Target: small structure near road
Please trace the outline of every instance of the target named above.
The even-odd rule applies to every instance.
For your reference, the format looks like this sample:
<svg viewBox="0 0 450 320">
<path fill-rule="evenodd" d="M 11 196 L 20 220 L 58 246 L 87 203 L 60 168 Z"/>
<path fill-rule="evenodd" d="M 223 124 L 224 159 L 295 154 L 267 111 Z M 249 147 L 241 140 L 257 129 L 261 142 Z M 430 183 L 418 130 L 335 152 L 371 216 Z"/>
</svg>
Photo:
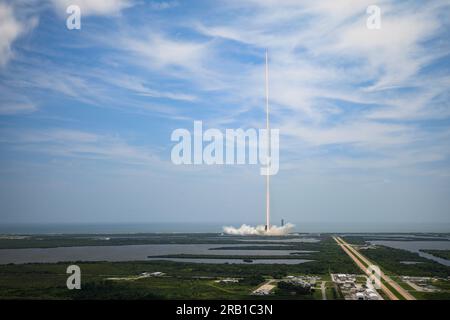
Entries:
<svg viewBox="0 0 450 320">
<path fill-rule="evenodd" d="M 161 277 L 167 274 L 164 273 L 162 272 L 144 272 L 137 276 L 119 277 L 112 277 L 106 278 L 106 280 L 119 281 L 133 281 L 137 280 L 142 279 L 153 277 Z"/>
<path fill-rule="evenodd" d="M 404 276 L 400 278 L 407 284 L 415 290 L 419 292 L 428 292 L 430 293 L 439 291 L 439 289 L 432 285 L 432 282 L 437 280 L 438 279 L 427 277 L 416 277 Z"/>
<path fill-rule="evenodd" d="M 214 282 L 218 283 L 223 284 L 238 283 L 239 281 L 239 279 L 233 278 L 227 278 L 223 279 L 215 280 Z"/>
<path fill-rule="evenodd" d="M 317 276 L 295 276 L 289 275 L 284 279 L 287 279 L 289 281 L 301 281 L 309 283 L 311 286 L 311 287 L 315 285 L 317 281 L 319 281 L 321 278 Z"/>
<path fill-rule="evenodd" d="M 278 288 L 283 291 L 289 292 L 292 294 L 307 294 L 311 293 L 312 289 L 312 287 L 310 283 L 301 279 L 290 279 L 288 280 L 283 280 L 278 282 Z"/>
<path fill-rule="evenodd" d="M 143 272 L 142 274 L 141 272 L 141 277 L 160 277 L 165 275 L 165 273 L 161 272 L 151 272 L 153 273 L 147 272 Z"/>
</svg>

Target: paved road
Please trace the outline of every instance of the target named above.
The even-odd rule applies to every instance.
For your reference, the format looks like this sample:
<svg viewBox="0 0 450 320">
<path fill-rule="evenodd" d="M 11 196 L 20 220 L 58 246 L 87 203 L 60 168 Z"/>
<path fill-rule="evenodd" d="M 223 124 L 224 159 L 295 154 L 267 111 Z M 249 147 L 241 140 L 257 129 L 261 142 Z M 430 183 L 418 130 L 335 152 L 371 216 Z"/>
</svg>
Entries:
<svg viewBox="0 0 450 320">
<path fill-rule="evenodd" d="M 382 271 L 381 276 L 384 281 L 385 281 L 401 295 L 407 300 L 417 300 L 412 295 L 403 288 L 395 281 L 384 273 Z M 371 262 L 359 252 L 347 243 L 341 238 L 339 238 L 350 250 L 368 266 L 374 264 Z"/>
<path fill-rule="evenodd" d="M 349 256 L 361 270 L 369 276 L 370 274 L 367 269 L 365 265 L 351 252 L 345 244 L 344 242 L 341 242 L 341 238 L 334 237 L 333 238 L 338 244 Z M 395 294 L 388 288 L 383 284 L 381 284 L 381 289 L 387 296 L 390 300 L 399 300 Z"/>
<path fill-rule="evenodd" d="M 321 284 L 322 300 L 327 300 L 326 291 L 326 282 L 324 281 L 322 281 Z"/>
</svg>

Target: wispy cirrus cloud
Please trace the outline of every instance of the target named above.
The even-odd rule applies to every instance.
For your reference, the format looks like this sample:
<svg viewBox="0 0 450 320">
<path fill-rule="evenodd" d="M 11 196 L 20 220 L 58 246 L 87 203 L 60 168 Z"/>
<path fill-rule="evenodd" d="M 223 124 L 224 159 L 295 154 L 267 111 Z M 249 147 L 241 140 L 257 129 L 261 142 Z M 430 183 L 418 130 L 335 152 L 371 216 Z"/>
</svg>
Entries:
<svg viewBox="0 0 450 320">
<path fill-rule="evenodd" d="M 50 0 L 54 6 L 56 10 L 62 14 L 66 14 L 66 8 L 72 5 L 76 5 L 80 7 L 82 15 L 116 15 L 120 13 L 124 9 L 132 7 L 137 1 L 131 0 L 97 0 L 93 1 L 87 0 Z"/>
<path fill-rule="evenodd" d="M 439 219 L 448 219 L 449 133 L 450 120 L 448 63 L 450 52 L 448 13 L 450 9 L 447 1 L 376 1 L 382 12 L 381 30 L 368 30 L 366 26 L 368 0 L 319 1 L 295 0 L 248 0 L 183 2 L 153 1 L 73 1 L 82 8 L 83 29 L 72 32 L 65 29 L 66 1 L 45 1 L 40 7 L 35 0 L 7 1 L 9 20 L 25 26 L 28 17 L 38 17 L 42 22 L 30 32 L 18 27 L 6 40 L 8 59 L 0 73 L 1 159 L 21 191 L 29 176 L 18 180 L 16 173 L 24 175 L 20 163 L 32 173 L 35 162 L 46 170 L 39 171 L 39 186 L 50 176 L 61 180 L 61 172 L 56 169 L 58 162 L 74 163 L 79 169 L 62 168 L 69 180 L 74 176 L 86 176 L 86 181 L 96 181 L 95 189 L 112 185 L 97 173 L 134 172 L 125 175 L 130 186 L 136 186 L 136 176 L 143 180 L 138 189 L 122 188 L 116 198 L 126 208 L 137 199 L 134 190 L 142 190 L 143 207 L 136 210 L 147 218 L 150 204 L 155 211 L 178 216 L 180 206 L 173 198 L 173 192 L 190 195 L 178 200 L 186 205 L 185 210 L 206 217 L 220 206 L 224 214 L 235 213 L 237 218 L 246 215 L 257 217 L 263 210 L 260 200 L 264 190 L 258 176 L 249 185 L 236 172 L 251 178 L 253 168 L 175 167 L 170 164 L 170 131 L 181 126 L 190 130 L 193 120 L 203 120 L 205 128 L 264 127 L 264 49 L 269 48 L 270 95 L 272 126 L 281 130 L 281 156 L 280 175 L 273 180 L 279 193 L 275 197 L 274 210 L 292 218 L 311 211 L 325 218 L 333 218 L 325 212 L 348 214 L 352 220 L 363 212 L 378 214 L 383 211 L 389 219 L 400 210 L 407 217 L 427 212 Z M 229 201 L 214 190 L 219 180 L 225 182 L 218 189 L 239 190 L 233 198 L 243 197 L 242 201 Z M 148 187 L 147 172 L 161 172 L 162 180 L 171 182 L 162 189 L 160 180 Z M 211 201 L 210 207 L 198 208 L 198 196 Z M 73 190 L 85 189 L 83 182 L 73 182 Z M 328 201 L 318 201 L 325 193 Z"/>
<path fill-rule="evenodd" d="M 36 17 L 29 18 L 25 19 L 20 19 L 16 16 L 15 7 L 7 3 L 0 3 L 0 67 L 6 65 L 13 56 L 13 52 L 12 48 L 15 41 L 20 37 L 36 26 L 38 21 Z"/>
<path fill-rule="evenodd" d="M 436 1 L 424 7 L 418 2 L 411 3 L 384 1 L 376 3 L 382 8 L 382 29 L 373 31 L 366 27 L 366 9 L 371 1 L 346 1 L 342 2 L 316 1 L 240 1 L 228 3 L 229 8 L 252 9 L 251 13 L 223 23 L 218 22 L 200 23 L 193 26 L 200 32 L 213 38 L 236 42 L 262 49 L 268 46 L 271 58 L 270 69 L 272 110 L 282 134 L 304 142 L 314 148 L 320 145 L 357 145 L 364 150 L 381 152 L 394 144 L 399 148 L 391 152 L 393 158 L 402 153 L 402 149 L 415 144 L 417 134 L 426 130 L 419 121 L 448 117 L 448 105 L 443 97 L 448 96 L 447 77 L 441 73 L 433 78 L 421 71 L 450 53 L 449 46 L 441 41 L 434 41 L 443 31 L 442 11 L 450 8 L 445 2 Z M 257 66 L 248 82 L 239 88 L 254 96 L 262 96 L 261 73 Z M 388 123 L 385 119 L 396 119 L 396 123 Z"/>
<path fill-rule="evenodd" d="M 10 144 L 14 150 L 42 154 L 52 157 L 56 157 L 70 159 L 75 159 L 112 162 L 118 164 L 139 165 L 147 167 L 158 164 L 161 168 L 163 164 L 155 151 L 150 151 L 148 147 L 139 146 L 128 143 L 123 139 L 117 136 L 86 131 L 76 130 L 61 128 L 46 128 L 20 131 L 2 130 L 2 143 Z"/>
<path fill-rule="evenodd" d="M 30 113 L 35 111 L 38 109 L 34 104 L 25 102 L 21 103 L 17 102 L 1 102 L 0 105 L 0 115 L 14 115 L 19 114 Z"/>
<path fill-rule="evenodd" d="M 450 51 L 432 40 L 443 30 L 439 14 L 449 6 L 438 0 L 422 9 L 420 3 L 411 4 L 382 1 L 378 3 L 382 10 L 382 29 L 369 31 L 366 26 L 367 15 L 365 10 L 371 1 L 345 1 L 338 4 L 327 1 L 233 1 L 218 4 L 217 11 L 225 13 L 239 9 L 248 14 L 236 14 L 234 19 L 193 19 L 173 24 L 174 29 L 184 28 L 189 37 L 182 37 L 172 30 L 150 27 L 151 23 L 134 28 L 126 19 L 121 21 L 121 28 L 108 31 L 107 36 L 86 38 L 93 45 L 99 45 L 108 49 L 104 56 L 115 63 L 84 70 L 63 70 L 56 68 L 54 73 L 28 75 L 24 81 L 47 90 L 54 90 L 83 102 L 112 107 L 117 105 L 117 99 L 111 96 L 112 89 L 119 88 L 130 94 L 121 101 L 137 110 L 152 110 L 157 114 L 174 119 L 190 119 L 186 106 L 143 103 L 134 96 L 202 104 L 202 117 L 216 125 L 224 124 L 241 126 L 243 119 L 249 125 L 258 125 L 258 119 L 247 114 L 262 108 L 263 85 L 261 52 L 268 46 L 270 53 L 270 84 L 273 120 L 286 138 L 301 141 L 309 148 L 325 147 L 329 145 L 355 145 L 367 152 L 377 150 L 382 154 L 394 144 L 399 150 L 391 156 L 402 153 L 402 148 L 416 143 L 416 133 L 426 130 L 420 123 L 408 121 L 412 119 L 423 121 L 448 115 L 445 99 L 448 80 L 443 76 L 420 74 L 422 70 Z M 114 1 L 107 4 L 100 2 L 87 11 L 94 15 L 112 14 L 131 7 L 134 3 L 127 1 Z M 115 65 L 142 68 L 141 74 L 124 75 Z M 238 46 L 241 54 L 259 62 L 251 64 L 229 53 Z M 204 102 L 206 96 L 214 94 L 214 104 Z M 175 89 L 165 85 L 175 81 L 180 82 Z M 160 84 L 153 81 L 156 74 Z M 391 124 L 385 120 L 398 121 Z"/>
</svg>

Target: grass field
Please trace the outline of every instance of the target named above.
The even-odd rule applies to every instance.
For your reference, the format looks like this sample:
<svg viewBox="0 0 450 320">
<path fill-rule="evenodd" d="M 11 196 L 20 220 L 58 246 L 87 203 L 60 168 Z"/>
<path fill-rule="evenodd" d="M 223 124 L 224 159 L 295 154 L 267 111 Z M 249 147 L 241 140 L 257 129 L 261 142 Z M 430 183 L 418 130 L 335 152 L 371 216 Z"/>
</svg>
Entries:
<svg viewBox="0 0 450 320">
<path fill-rule="evenodd" d="M 110 263 L 105 262 L 95 263 L 78 263 L 82 271 L 82 290 L 67 290 L 66 285 L 67 274 L 65 272 L 68 264 L 33 264 L 0 266 L 0 298 L 57 299 L 244 299 L 257 298 L 264 299 L 265 297 L 250 296 L 250 294 L 261 281 L 261 277 L 268 278 L 278 274 L 279 270 L 274 270 L 273 266 L 261 265 L 224 265 L 217 269 L 217 265 L 162 262 L 148 262 Z M 157 271 L 165 272 L 168 276 L 144 278 L 136 280 L 107 280 L 107 278 L 136 276 L 144 272 L 154 272 Z M 242 279 L 238 284 L 220 284 L 213 281 L 225 277 L 238 277 Z M 297 272 L 296 266 L 283 265 L 285 272 Z M 290 299 L 303 298 L 312 299 L 316 296 L 289 296 Z M 281 298 L 272 295 L 271 298 Z"/>
</svg>

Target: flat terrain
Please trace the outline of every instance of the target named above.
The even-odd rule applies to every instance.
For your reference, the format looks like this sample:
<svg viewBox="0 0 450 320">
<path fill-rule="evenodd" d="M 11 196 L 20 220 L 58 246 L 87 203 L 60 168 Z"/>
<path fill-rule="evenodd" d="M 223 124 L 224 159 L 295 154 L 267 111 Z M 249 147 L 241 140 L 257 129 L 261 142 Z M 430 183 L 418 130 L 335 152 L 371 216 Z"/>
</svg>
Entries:
<svg viewBox="0 0 450 320">
<path fill-rule="evenodd" d="M 15 299 L 269 299 L 341 299 L 342 295 L 336 288 L 330 278 L 330 273 L 362 274 L 355 262 L 329 234 L 304 235 L 289 237 L 233 237 L 214 234 L 142 234 L 129 237 L 125 235 L 110 235 L 115 237 L 114 241 L 104 239 L 105 235 L 83 235 L 78 243 L 78 235 L 62 236 L 37 236 L 9 239 L 2 237 L 3 248 L 25 248 L 29 246 L 36 248 L 41 246 L 48 247 L 59 246 L 63 241 L 66 246 L 79 246 L 83 243 L 99 243 L 122 245 L 155 243 L 159 244 L 170 243 L 190 244 L 195 243 L 208 243 L 219 244 L 223 251 L 211 250 L 211 254 L 219 254 L 227 258 L 235 258 L 239 249 L 232 247 L 227 252 L 227 244 L 246 244 L 240 248 L 246 252 L 261 250 L 292 250 L 295 254 L 265 257 L 271 259 L 296 257 L 313 261 L 300 264 L 257 264 L 258 255 L 239 255 L 238 259 L 256 259 L 252 264 L 213 264 L 164 261 L 164 255 L 161 260 L 117 262 L 93 262 L 69 261 L 54 263 L 0 265 L 0 298 Z M 380 246 L 365 250 L 359 250 L 364 257 L 380 267 L 393 280 L 416 299 L 450 299 L 450 287 L 448 279 L 450 275 L 450 268 L 411 252 Z M 273 287 L 269 296 L 255 296 L 251 293 L 266 282 L 272 284 L 288 276 L 314 276 L 319 279 L 310 293 L 304 294 L 288 294 Z M 81 268 L 82 290 L 68 290 L 66 286 L 67 276 L 66 269 L 69 264 L 76 264 Z M 409 286 L 410 279 L 405 280 L 403 276 L 416 277 L 428 277 L 432 290 L 422 290 L 418 281 Z M 360 245 L 366 243 L 355 237 L 342 237 L 347 244 Z M 163 272 L 163 276 L 154 277 L 142 276 L 142 273 Z M 238 283 L 224 283 L 217 280 L 230 278 L 239 279 Z M 418 261 L 420 264 L 403 264 L 404 260 Z M 392 284 L 386 283 L 391 289 Z M 309 241 L 312 237 L 316 241 Z"/>
<path fill-rule="evenodd" d="M 426 249 L 422 249 L 423 252 L 428 253 L 440 258 L 450 260 L 450 250 L 436 250 Z"/>
<path fill-rule="evenodd" d="M 388 296 L 390 300 L 398 300 L 399 296 L 407 300 L 416 300 L 413 296 L 388 276 L 381 270 L 380 276 L 381 280 L 381 288 L 384 293 Z M 334 237 L 335 240 L 352 259 L 364 273 L 370 276 L 371 272 L 368 268 L 375 264 L 370 261 L 341 238 L 339 237 Z"/>
</svg>

